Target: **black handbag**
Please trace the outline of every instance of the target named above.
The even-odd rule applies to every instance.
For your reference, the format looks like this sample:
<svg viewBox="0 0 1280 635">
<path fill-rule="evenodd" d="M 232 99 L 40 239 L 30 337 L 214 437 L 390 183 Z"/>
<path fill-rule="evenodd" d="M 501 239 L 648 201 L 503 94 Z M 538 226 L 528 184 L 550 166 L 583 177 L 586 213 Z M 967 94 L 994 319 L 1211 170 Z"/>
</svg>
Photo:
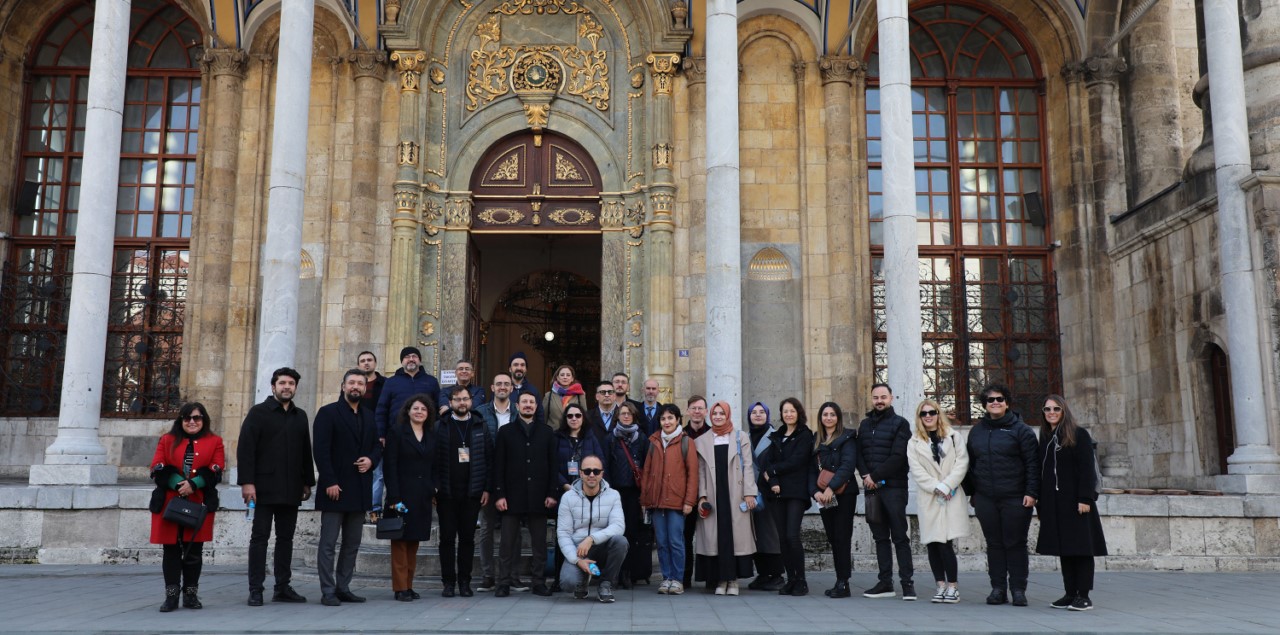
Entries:
<svg viewBox="0 0 1280 635">
<path fill-rule="evenodd" d="M 202 527 L 208 510 L 204 504 L 195 502 L 180 496 L 172 499 L 165 508 L 162 516 L 163 520 L 168 521 L 189 529 L 198 530 Z"/>
<path fill-rule="evenodd" d="M 868 523 L 880 524 L 886 522 L 883 506 L 875 490 L 869 490 L 864 497 L 865 509 L 865 518 Z"/>
<path fill-rule="evenodd" d="M 392 540 L 398 540 L 402 538 L 404 531 L 404 518 L 401 514 L 394 516 L 386 516 L 379 518 L 376 524 L 376 537 L 379 539 Z"/>
</svg>

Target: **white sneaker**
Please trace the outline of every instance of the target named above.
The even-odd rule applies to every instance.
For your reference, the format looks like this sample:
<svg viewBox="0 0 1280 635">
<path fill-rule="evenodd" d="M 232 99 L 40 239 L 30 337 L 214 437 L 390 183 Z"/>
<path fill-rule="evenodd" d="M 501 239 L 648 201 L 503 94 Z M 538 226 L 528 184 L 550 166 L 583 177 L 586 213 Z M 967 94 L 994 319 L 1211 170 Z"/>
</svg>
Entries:
<svg viewBox="0 0 1280 635">
<path fill-rule="evenodd" d="M 728 588 L 728 582 L 718 584 L 715 590 L 715 595 L 726 595 Z"/>
<path fill-rule="evenodd" d="M 739 584 L 737 580 L 728 582 L 727 595 L 734 596 L 739 596 Z"/>
<path fill-rule="evenodd" d="M 955 604 L 960 602 L 960 596 L 957 587 L 951 586 L 946 589 L 943 601 L 945 603 Z"/>
<path fill-rule="evenodd" d="M 670 589 L 671 581 L 669 580 L 663 580 L 656 591 L 660 594 L 668 594 Z"/>
<path fill-rule="evenodd" d="M 684 587 L 682 581 L 676 580 L 671 580 L 668 589 L 667 593 L 670 595 L 679 595 L 684 593 Z"/>
<path fill-rule="evenodd" d="M 944 602 L 947 588 L 945 584 L 940 584 L 937 588 L 935 594 L 931 598 L 931 603 L 940 603 Z"/>
</svg>

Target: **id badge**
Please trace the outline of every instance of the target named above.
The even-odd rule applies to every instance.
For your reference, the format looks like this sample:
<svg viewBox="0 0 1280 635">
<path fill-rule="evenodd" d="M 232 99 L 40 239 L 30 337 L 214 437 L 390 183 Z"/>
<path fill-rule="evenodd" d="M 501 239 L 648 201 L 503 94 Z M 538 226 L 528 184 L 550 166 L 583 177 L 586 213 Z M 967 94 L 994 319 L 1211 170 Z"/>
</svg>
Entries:
<svg viewBox="0 0 1280 635">
<path fill-rule="evenodd" d="M 470 459 L 469 448 L 465 446 L 458 448 L 458 463 L 469 463 Z"/>
<path fill-rule="evenodd" d="M 568 461 L 568 474 L 575 477 L 579 475 L 579 465 L 577 461 Z"/>
</svg>

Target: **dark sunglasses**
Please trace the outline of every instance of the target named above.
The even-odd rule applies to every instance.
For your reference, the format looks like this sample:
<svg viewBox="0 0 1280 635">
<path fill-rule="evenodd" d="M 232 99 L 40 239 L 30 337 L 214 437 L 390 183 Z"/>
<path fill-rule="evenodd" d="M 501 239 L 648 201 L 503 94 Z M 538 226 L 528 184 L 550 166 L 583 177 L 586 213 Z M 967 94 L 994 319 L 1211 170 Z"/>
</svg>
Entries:
<svg viewBox="0 0 1280 635">
<path fill-rule="evenodd" d="M 599 468 L 583 468 L 580 470 L 583 475 L 592 476 L 597 476 L 602 474 L 603 470 Z"/>
<path fill-rule="evenodd" d="M 1006 400 L 1004 396 L 992 396 L 985 399 L 986 403 L 990 404 L 993 403 L 1004 403 Z"/>
<path fill-rule="evenodd" d="M 1044 413 L 1056 412 L 1062 412 L 1062 408 L 1054 406 L 1046 406 L 1042 409 Z"/>
<path fill-rule="evenodd" d="M 201 415 L 189 415 L 182 417 L 183 421 L 191 421 L 200 422 L 204 420 L 204 417 Z"/>
<path fill-rule="evenodd" d="M 579 413 L 568 413 L 564 416 L 568 419 L 579 419 L 583 418 L 583 414 Z"/>
<path fill-rule="evenodd" d="M 614 391 L 610 390 L 599 390 L 595 393 L 598 395 L 610 394 L 614 394 Z"/>
<path fill-rule="evenodd" d="M 931 417 L 936 416 L 940 413 L 935 410 L 920 410 L 920 416 L 925 417 Z"/>
</svg>

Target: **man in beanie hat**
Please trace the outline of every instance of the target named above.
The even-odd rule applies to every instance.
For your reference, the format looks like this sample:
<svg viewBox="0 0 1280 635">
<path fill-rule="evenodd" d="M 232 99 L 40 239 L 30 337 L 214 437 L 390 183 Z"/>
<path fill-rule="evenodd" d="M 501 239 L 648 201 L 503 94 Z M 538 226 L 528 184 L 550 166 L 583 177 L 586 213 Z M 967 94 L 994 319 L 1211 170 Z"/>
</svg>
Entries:
<svg viewBox="0 0 1280 635">
<path fill-rule="evenodd" d="M 539 401 L 539 410 L 541 410 L 541 400 L 542 396 L 537 388 L 527 378 L 527 357 L 523 351 L 516 351 L 509 357 L 509 369 L 513 382 L 513 389 L 511 393 L 511 400 L 518 400 L 519 394 L 526 393 L 534 395 Z"/>
<path fill-rule="evenodd" d="M 417 347 L 407 346 L 401 350 L 400 357 L 402 367 L 385 380 L 375 414 L 375 421 L 380 441 L 384 444 L 388 428 L 406 400 L 417 394 L 427 394 L 431 403 L 436 403 L 439 398 L 440 385 L 437 378 L 422 368 L 421 361 L 421 353 Z M 381 513 L 383 493 L 383 481 L 380 463 L 374 472 L 373 497 L 373 521 Z"/>
</svg>

